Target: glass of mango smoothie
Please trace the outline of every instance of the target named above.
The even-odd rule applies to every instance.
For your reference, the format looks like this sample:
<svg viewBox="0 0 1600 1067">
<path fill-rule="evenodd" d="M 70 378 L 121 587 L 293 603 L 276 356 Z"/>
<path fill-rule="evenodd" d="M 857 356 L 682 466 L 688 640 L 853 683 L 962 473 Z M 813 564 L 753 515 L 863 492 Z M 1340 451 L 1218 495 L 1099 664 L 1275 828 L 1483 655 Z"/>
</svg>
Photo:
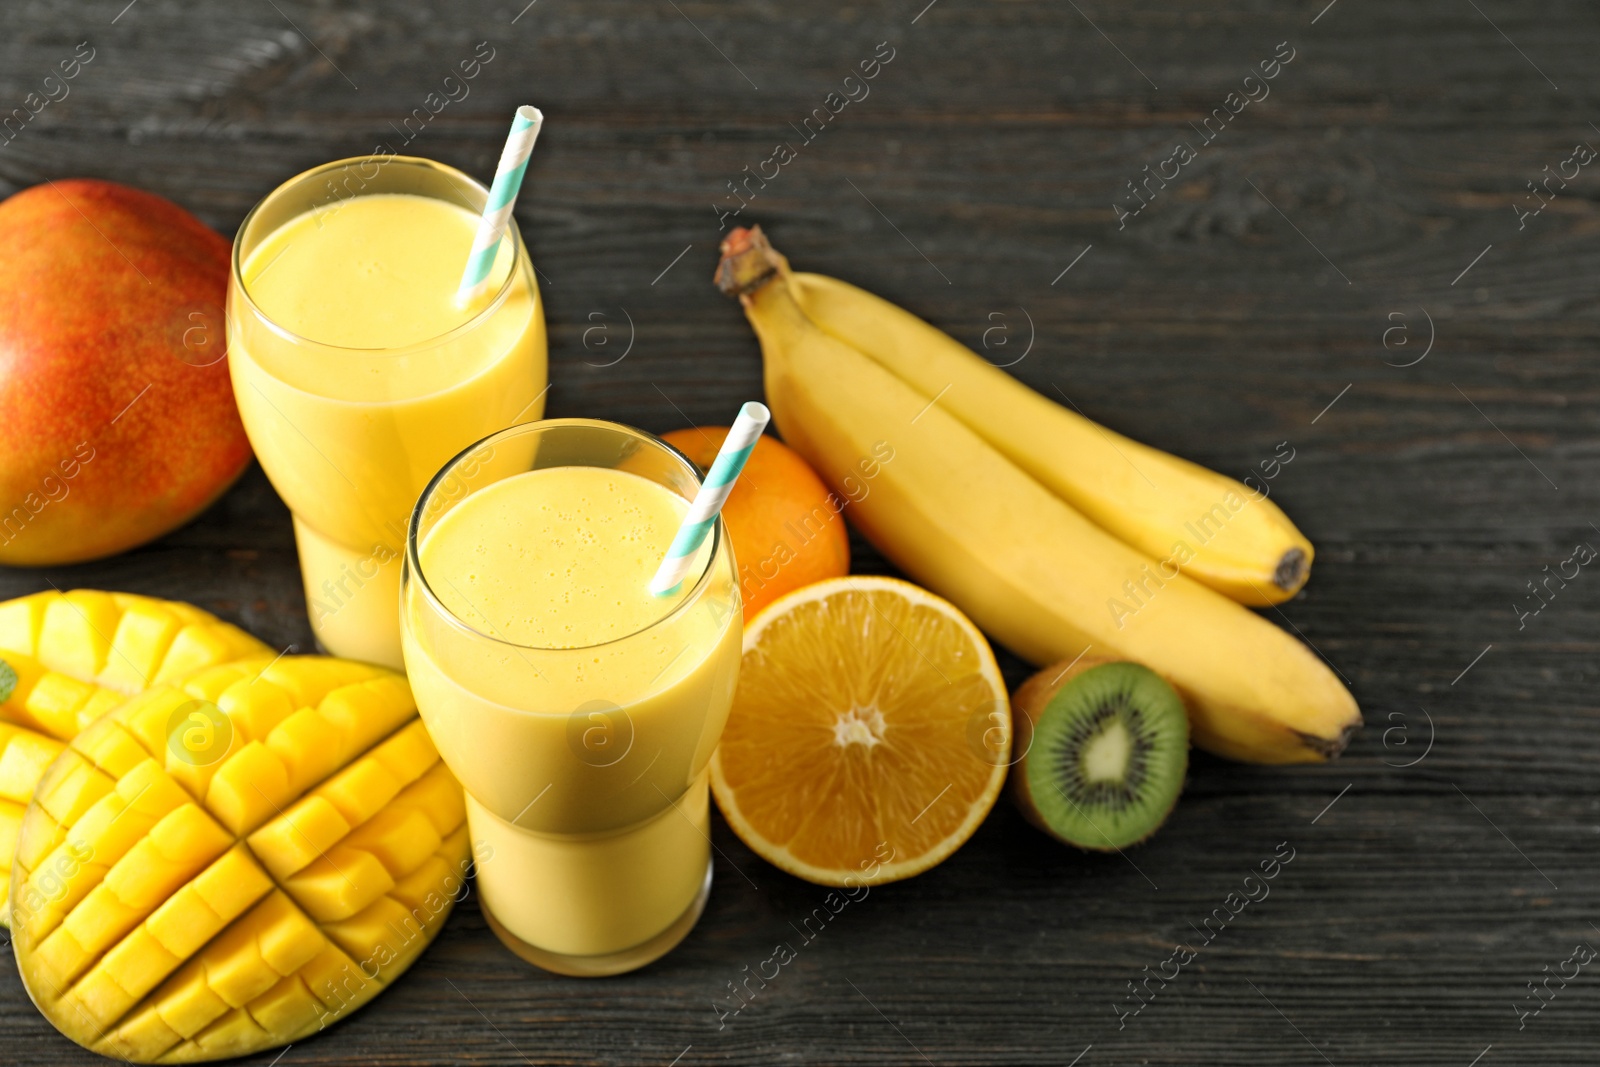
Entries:
<svg viewBox="0 0 1600 1067">
<path fill-rule="evenodd" d="M 235 395 L 257 458 L 293 516 L 309 615 L 319 643 L 337 656 L 402 667 L 397 607 L 407 520 L 420 492 L 440 466 L 469 443 L 515 422 L 542 417 L 547 368 L 545 327 L 533 268 L 514 224 L 506 228 L 485 295 L 463 307 L 455 297 L 487 196 L 486 188 L 460 171 L 432 161 L 402 156 L 370 156 L 332 162 L 288 180 L 255 207 L 236 235 L 228 308 L 229 356 Z"/>
<path fill-rule="evenodd" d="M 405 663 L 421 714 L 442 756 L 465 788 L 483 913 L 503 942 L 521 957 L 548 970 L 575 975 L 611 975 L 643 966 L 667 952 L 692 929 L 706 901 L 711 881 L 707 765 L 729 712 L 741 656 L 742 612 L 732 553 L 719 518 L 677 591 L 657 598 L 647 590 L 701 483 L 697 470 L 681 453 L 644 432 L 599 420 L 561 419 L 510 428 L 464 451 L 439 472 L 417 503 L 407 539 L 401 610 Z"/>
</svg>

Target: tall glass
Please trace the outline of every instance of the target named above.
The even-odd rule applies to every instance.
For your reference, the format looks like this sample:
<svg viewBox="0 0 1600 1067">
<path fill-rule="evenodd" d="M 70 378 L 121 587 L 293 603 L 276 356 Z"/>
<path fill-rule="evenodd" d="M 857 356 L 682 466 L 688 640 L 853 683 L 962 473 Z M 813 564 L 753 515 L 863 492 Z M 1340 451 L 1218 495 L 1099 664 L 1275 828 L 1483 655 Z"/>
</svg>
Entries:
<svg viewBox="0 0 1600 1067">
<path fill-rule="evenodd" d="M 667 952 L 689 932 L 704 907 L 711 881 L 707 766 L 730 710 L 741 655 L 742 611 L 732 552 L 719 519 L 702 555 L 708 562 L 688 592 L 643 627 L 585 647 L 537 647 L 512 641 L 482 613 L 466 620 L 439 595 L 460 559 L 480 554 L 484 545 L 513 543 L 529 568 L 549 566 L 537 538 L 496 526 L 482 509 L 487 488 L 530 471 L 570 478 L 590 471 L 625 472 L 663 487 L 687 504 L 701 484 L 697 470 L 681 453 L 645 432 L 598 420 L 563 419 L 512 427 L 463 452 L 440 471 L 418 501 L 407 541 L 401 612 L 406 668 L 424 721 L 445 761 L 466 789 L 470 829 L 479 858 L 478 885 L 486 919 L 504 943 L 521 957 L 549 970 L 574 975 L 616 974 L 642 966 Z M 618 602 L 560 592 L 559 577 L 552 596 L 540 599 L 556 622 L 590 623 Z M 456 509 L 448 567 L 429 536 Z M 584 492 L 589 507 L 627 513 L 633 503 L 616 495 Z M 560 509 L 536 493 L 522 501 L 524 511 Z M 550 540 L 566 536 L 556 525 Z"/>
<path fill-rule="evenodd" d="M 477 216 L 487 199 L 485 187 L 454 168 L 420 158 L 371 156 L 342 160 L 312 169 L 286 182 L 256 205 L 237 233 L 228 303 L 229 354 L 234 390 L 248 436 L 268 477 L 291 510 L 312 627 L 321 645 L 334 654 L 400 669 L 402 662 L 397 608 L 407 520 L 421 490 L 451 455 L 497 429 L 542 416 L 547 377 L 546 335 L 535 275 L 515 225 L 502 249 L 504 282 L 488 303 L 464 313 L 453 327 L 403 345 L 366 344 L 359 334 L 368 303 L 354 296 L 353 268 L 316 277 L 316 292 L 330 299 L 358 336 L 336 345 L 296 332 L 291 314 L 276 321 L 260 307 L 247 280 L 298 268 L 251 262 L 253 255 L 283 227 L 305 247 L 343 233 L 357 239 L 370 235 L 349 228 L 362 212 L 349 210 L 359 199 L 387 194 L 441 201 Z M 418 238 L 419 253 L 464 266 L 471 241 L 469 222 L 463 245 Z M 383 229 L 408 233 L 405 205 L 420 207 L 415 200 L 389 198 L 401 214 L 384 218 Z M 405 307 L 382 323 L 388 337 L 404 332 Z M 347 250 L 334 247 L 329 262 L 342 263 Z"/>
</svg>

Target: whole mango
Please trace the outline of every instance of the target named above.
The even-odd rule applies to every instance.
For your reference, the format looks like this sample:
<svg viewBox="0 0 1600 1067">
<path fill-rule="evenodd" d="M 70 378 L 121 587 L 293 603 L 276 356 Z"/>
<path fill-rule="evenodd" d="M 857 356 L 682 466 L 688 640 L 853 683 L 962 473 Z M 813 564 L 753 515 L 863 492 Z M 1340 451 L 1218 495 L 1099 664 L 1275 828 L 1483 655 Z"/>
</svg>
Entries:
<svg viewBox="0 0 1600 1067">
<path fill-rule="evenodd" d="M 230 243 L 181 207 L 152 194 L 106 181 L 71 179 L 37 185 L 0 202 L 0 439 L 0 564 L 35 566 L 75 562 L 111 555 L 160 536 L 186 522 L 215 500 L 241 473 L 252 455 L 233 398 L 227 366 L 223 313 L 231 259 Z"/>
</svg>

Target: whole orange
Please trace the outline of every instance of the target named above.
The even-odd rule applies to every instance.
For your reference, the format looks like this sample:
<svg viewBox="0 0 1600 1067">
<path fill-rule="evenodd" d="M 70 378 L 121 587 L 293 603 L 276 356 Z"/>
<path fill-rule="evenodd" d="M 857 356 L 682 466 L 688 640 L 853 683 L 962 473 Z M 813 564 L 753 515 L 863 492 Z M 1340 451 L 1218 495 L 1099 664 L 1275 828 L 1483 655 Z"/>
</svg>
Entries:
<svg viewBox="0 0 1600 1067">
<path fill-rule="evenodd" d="M 820 580 L 846 575 L 849 570 L 849 549 L 845 522 L 840 512 L 846 502 L 834 494 L 797 453 L 770 436 L 760 437 L 724 506 L 722 516 L 736 555 L 747 622 L 776 597 Z M 730 428 L 723 426 L 683 428 L 663 435 L 664 440 L 680 450 L 703 471 L 711 465 Z"/>
</svg>

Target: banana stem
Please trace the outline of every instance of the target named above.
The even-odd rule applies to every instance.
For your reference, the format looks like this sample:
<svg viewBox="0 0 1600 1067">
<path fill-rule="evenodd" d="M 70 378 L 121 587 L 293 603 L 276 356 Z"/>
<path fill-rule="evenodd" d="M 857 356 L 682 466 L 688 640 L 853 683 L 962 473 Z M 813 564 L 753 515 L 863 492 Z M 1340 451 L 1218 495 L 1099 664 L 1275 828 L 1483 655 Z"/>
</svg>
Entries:
<svg viewBox="0 0 1600 1067">
<path fill-rule="evenodd" d="M 714 283 L 726 295 L 743 299 L 754 293 L 773 277 L 788 274 L 788 261 L 773 249 L 759 226 L 749 228 L 737 227 L 721 244 L 722 257 L 714 275 Z"/>
</svg>

